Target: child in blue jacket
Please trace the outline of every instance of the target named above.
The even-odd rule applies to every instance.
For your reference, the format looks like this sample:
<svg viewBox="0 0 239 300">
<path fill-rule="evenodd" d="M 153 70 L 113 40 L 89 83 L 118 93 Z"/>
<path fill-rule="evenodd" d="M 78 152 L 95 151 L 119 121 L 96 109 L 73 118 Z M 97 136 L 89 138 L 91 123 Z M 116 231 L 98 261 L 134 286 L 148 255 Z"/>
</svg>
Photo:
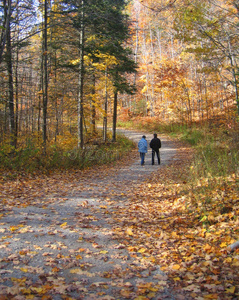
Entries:
<svg viewBox="0 0 239 300">
<path fill-rule="evenodd" d="M 138 143 L 138 151 L 140 152 L 141 164 L 142 165 L 144 165 L 145 161 L 144 163 L 145 155 L 147 152 L 148 145 L 147 144 L 146 137 L 144 134 L 141 139 Z"/>
</svg>

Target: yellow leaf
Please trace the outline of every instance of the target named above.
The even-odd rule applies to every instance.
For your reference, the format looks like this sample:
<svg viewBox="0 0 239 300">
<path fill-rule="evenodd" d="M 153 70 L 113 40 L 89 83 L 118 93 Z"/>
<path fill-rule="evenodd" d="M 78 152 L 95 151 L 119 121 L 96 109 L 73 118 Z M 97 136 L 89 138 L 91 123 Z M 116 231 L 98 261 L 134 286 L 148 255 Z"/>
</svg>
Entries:
<svg viewBox="0 0 239 300">
<path fill-rule="evenodd" d="M 235 266 L 239 267 L 239 260 L 235 258 L 233 261 L 232 265 Z"/>
<path fill-rule="evenodd" d="M 176 277 L 172 279 L 175 281 L 176 283 L 176 281 L 180 281 L 181 280 L 180 277 Z"/>
<path fill-rule="evenodd" d="M 43 290 L 40 286 L 40 288 L 35 287 L 31 287 L 31 290 L 39 295 L 40 294 L 44 291 Z"/>
<path fill-rule="evenodd" d="M 151 256 L 147 259 L 154 263 L 156 261 L 155 257 Z"/>
<path fill-rule="evenodd" d="M 157 292 L 159 289 L 158 288 L 150 287 L 149 290 L 153 292 Z"/>
<path fill-rule="evenodd" d="M 208 244 L 207 243 L 204 247 L 204 250 L 211 250 L 212 247 Z"/>
<path fill-rule="evenodd" d="M 59 272 L 61 270 L 57 267 L 53 267 L 55 268 L 52 268 L 52 272 Z"/>
<path fill-rule="evenodd" d="M 231 257 L 227 257 L 223 262 L 224 263 L 231 263 L 232 262 L 232 258 Z"/>
<path fill-rule="evenodd" d="M 224 242 L 220 244 L 220 247 L 223 248 L 227 247 L 227 243 Z"/>
<path fill-rule="evenodd" d="M 28 272 L 28 269 L 26 268 L 21 268 L 20 270 L 23 272 Z"/>
<path fill-rule="evenodd" d="M 14 232 L 15 231 L 20 228 L 17 227 L 15 226 L 10 226 L 10 231 Z"/>
<path fill-rule="evenodd" d="M 148 249 L 142 248 L 138 250 L 138 253 L 143 253 Z"/>
<path fill-rule="evenodd" d="M 131 292 L 130 290 L 122 289 L 121 289 L 120 293 L 123 297 L 128 298 L 130 298 Z"/>
<path fill-rule="evenodd" d="M 66 222 L 62 224 L 61 223 L 60 227 L 64 227 L 67 226 L 67 222 Z"/>
<path fill-rule="evenodd" d="M 210 221 L 214 221 L 215 219 L 213 215 L 211 213 L 208 217 L 209 222 Z"/>
<path fill-rule="evenodd" d="M 96 275 L 93 273 L 91 273 L 87 271 L 82 270 L 78 268 L 70 270 L 70 273 L 75 274 L 77 274 L 90 277 L 94 277 Z"/>
<path fill-rule="evenodd" d="M 133 233 L 131 228 L 127 228 L 126 232 L 128 235 L 133 236 Z"/>
<path fill-rule="evenodd" d="M 73 269 L 69 271 L 71 272 L 69 273 L 74 273 L 72 274 L 76 273 L 76 274 L 82 270 L 80 269 Z"/>
<path fill-rule="evenodd" d="M 99 254 L 105 254 L 109 252 L 105 250 L 103 250 L 99 252 L 101 253 Z"/>
<path fill-rule="evenodd" d="M 18 231 L 21 233 L 26 233 L 30 230 L 29 229 L 28 227 L 25 227 L 21 229 Z"/>
<path fill-rule="evenodd" d="M 204 298 L 205 299 L 218 299 L 218 295 L 216 294 L 207 294 L 209 295 L 205 295 Z"/>
<path fill-rule="evenodd" d="M 226 289 L 226 293 L 229 293 L 234 294 L 235 290 L 235 286 L 231 286 L 230 288 Z"/>
<path fill-rule="evenodd" d="M 177 238 L 180 236 L 175 232 L 172 232 L 172 237 Z"/>
<path fill-rule="evenodd" d="M 180 269 L 180 265 L 176 264 L 177 265 L 173 265 L 172 268 L 174 270 L 179 270 Z"/>
</svg>

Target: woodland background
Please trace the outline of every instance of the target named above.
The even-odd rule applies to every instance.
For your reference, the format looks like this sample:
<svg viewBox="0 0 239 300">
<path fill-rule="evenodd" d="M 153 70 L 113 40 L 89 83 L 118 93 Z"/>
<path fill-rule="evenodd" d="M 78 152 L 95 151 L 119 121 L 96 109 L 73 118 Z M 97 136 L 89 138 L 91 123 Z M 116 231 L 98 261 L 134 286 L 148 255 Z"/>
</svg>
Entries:
<svg viewBox="0 0 239 300">
<path fill-rule="evenodd" d="M 40 155 L 57 148 L 63 150 L 81 147 L 97 134 L 96 123 L 104 126 L 103 140 L 107 141 L 107 122 L 113 125 L 113 140 L 116 140 L 115 130 L 117 117 L 119 121 L 127 121 L 141 118 L 141 124 L 148 123 L 189 125 L 214 119 L 221 120 L 226 129 L 235 128 L 239 111 L 238 88 L 238 1 L 198 1 L 176 0 L 154 1 L 101 1 L 57 1 L 45 2 L 2 0 L 0 8 L 1 43 L 0 48 L 0 94 L 0 128 L 1 160 L 6 160 L 7 154 L 27 149 Z"/>
<path fill-rule="evenodd" d="M 145 132 L 167 133 L 170 137 L 183 140 L 179 143 L 177 159 L 167 166 L 161 166 L 152 178 L 146 178 L 140 187 L 132 182 L 126 187 L 125 201 L 130 203 L 129 209 L 114 211 L 112 218 L 117 224 L 115 231 L 129 252 L 160 267 L 167 275 L 156 288 L 152 282 L 137 290 L 138 299 L 153 298 L 155 292 L 167 285 L 185 300 L 185 293 L 192 299 L 237 299 L 239 294 L 238 270 L 239 262 L 239 201 L 238 197 L 239 155 L 238 40 L 239 0 L 149 0 L 145 1 L 101 0 L 62 0 L 38 2 L 25 0 L 0 0 L 0 217 L 2 222 L 11 209 L 37 205 L 38 200 L 44 206 L 58 199 L 49 195 L 56 193 L 64 198 L 71 183 L 80 190 L 94 184 L 93 174 L 107 178 L 116 171 L 115 161 L 123 157 L 124 164 L 129 164 L 135 156 L 132 151 L 133 143 L 116 133 L 116 125 L 136 129 Z M 0 223 L 2 227 L 2 249 L 12 242 L 22 225 Z M 0 260 L 6 270 L 10 269 L 12 260 L 8 254 Z M 34 296 L 37 292 L 27 279 L 25 295 Z M 50 296 L 58 286 L 50 289 L 40 285 L 42 295 Z M 106 185 L 109 206 L 115 201 L 115 195 Z M 131 289 L 120 287 L 122 297 L 130 297 Z M 21 250 L 18 254 L 20 262 L 26 253 Z M 52 272 L 57 275 L 60 270 L 53 265 Z M 31 276 L 24 265 L 23 276 Z M 102 167 L 95 166 L 108 163 Z"/>
</svg>

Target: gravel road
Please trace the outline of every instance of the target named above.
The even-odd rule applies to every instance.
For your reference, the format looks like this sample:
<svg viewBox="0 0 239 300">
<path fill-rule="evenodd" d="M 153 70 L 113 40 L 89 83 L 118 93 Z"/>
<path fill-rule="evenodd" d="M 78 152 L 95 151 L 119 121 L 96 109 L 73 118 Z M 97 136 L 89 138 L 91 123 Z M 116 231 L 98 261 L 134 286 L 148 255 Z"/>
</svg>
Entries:
<svg viewBox="0 0 239 300">
<path fill-rule="evenodd" d="M 142 260 L 142 256 L 139 252 L 132 256 L 125 246 L 116 240 L 112 228 L 117 226 L 114 216 L 114 207 L 121 207 L 125 210 L 129 204 L 129 195 L 132 191 L 132 185 L 136 188 L 152 173 L 172 161 L 177 151 L 175 143 L 163 136 L 159 136 L 162 142 L 161 157 L 161 165 L 151 165 L 151 150 L 146 156 L 145 166 L 141 166 L 139 157 L 129 166 L 123 165 L 112 172 L 84 177 L 77 186 L 69 186 L 68 193 L 64 195 L 46 195 L 48 200 L 41 204 L 40 198 L 33 206 L 8 208 L 0 220 L 0 296 L 7 296 L 3 299 L 138 299 L 176 299 L 167 288 L 167 279 L 159 266 L 155 266 Z M 145 134 L 149 142 L 152 136 L 146 132 L 137 132 L 120 129 L 118 131 L 136 142 Z M 147 298 L 143 298 L 140 293 L 147 288 L 152 289 Z"/>
</svg>

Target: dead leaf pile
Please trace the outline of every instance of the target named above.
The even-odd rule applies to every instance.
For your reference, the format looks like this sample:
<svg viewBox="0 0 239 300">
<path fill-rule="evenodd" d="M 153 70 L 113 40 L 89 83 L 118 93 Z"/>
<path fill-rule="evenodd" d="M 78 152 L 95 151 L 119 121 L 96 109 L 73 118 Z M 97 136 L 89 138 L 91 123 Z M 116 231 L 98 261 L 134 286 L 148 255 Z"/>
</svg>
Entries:
<svg viewBox="0 0 239 300">
<path fill-rule="evenodd" d="M 233 252 L 227 247 L 239 239 L 239 210 L 238 187 L 238 178 L 235 174 L 227 178 L 219 178 L 216 182 L 204 179 L 193 188 L 191 183 L 187 183 L 186 175 L 190 166 L 187 161 L 191 153 L 183 153 L 179 160 L 173 163 L 170 167 L 166 167 L 136 188 L 125 210 L 120 209 L 115 214 L 115 221 L 117 225 L 114 229 L 121 243 L 126 246 L 131 255 L 151 266 L 159 265 L 168 277 L 170 286 L 180 299 L 239 299 L 239 279 L 238 275 L 239 259 L 239 248 Z M 209 187 L 213 186 L 213 190 Z"/>
<path fill-rule="evenodd" d="M 1 251 L 0 262 L 0 299 L 40 299 L 44 300 L 57 299 L 132 299 L 136 300 L 161 299 L 217 299 L 222 300 L 237 299 L 239 295 L 238 269 L 239 265 L 239 250 L 229 251 L 228 246 L 239 239 L 239 216 L 238 179 L 235 174 L 228 178 L 219 178 L 213 182 L 206 178 L 193 185 L 188 178 L 191 154 L 190 149 L 183 149 L 177 155 L 171 165 L 159 168 L 157 172 L 143 181 L 126 179 L 118 177 L 115 165 L 73 173 L 68 172 L 43 176 L 22 177 L 12 181 L 4 181 L 0 183 L 1 193 L 0 216 L 0 247 Z M 126 161 L 123 168 L 130 164 Z"/>
</svg>

